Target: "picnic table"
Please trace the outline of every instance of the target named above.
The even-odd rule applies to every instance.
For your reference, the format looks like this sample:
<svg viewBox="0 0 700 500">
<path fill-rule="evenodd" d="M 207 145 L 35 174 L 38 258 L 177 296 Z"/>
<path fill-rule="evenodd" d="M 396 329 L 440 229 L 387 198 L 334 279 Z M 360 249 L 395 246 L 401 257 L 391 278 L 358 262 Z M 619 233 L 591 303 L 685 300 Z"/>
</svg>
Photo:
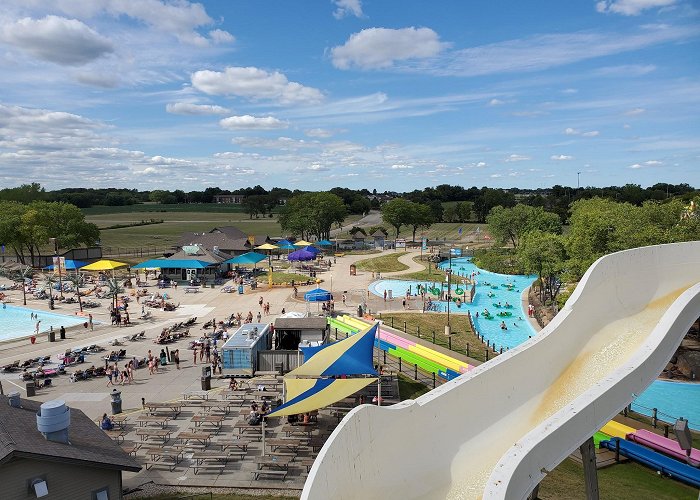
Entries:
<svg viewBox="0 0 700 500">
<path fill-rule="evenodd" d="M 236 448 L 243 452 L 247 452 L 249 444 L 251 443 L 251 439 L 241 438 L 236 439 L 219 440 L 213 443 L 214 444 L 221 446 L 222 450 L 223 451 L 230 447 L 232 448 Z"/>
<path fill-rule="evenodd" d="M 238 431 L 239 436 L 245 434 L 251 435 L 256 438 L 259 442 L 262 437 L 262 425 L 252 425 L 248 424 L 245 420 L 237 422 L 234 426 L 234 429 Z M 270 431 L 270 429 L 266 427 L 266 431 Z"/>
<path fill-rule="evenodd" d="M 215 434 L 218 434 L 221 429 L 224 421 L 224 416 L 218 415 L 196 415 L 191 418 L 191 422 L 193 422 L 196 427 L 200 427 L 205 424 L 214 428 Z"/>
<path fill-rule="evenodd" d="M 160 429 L 142 428 L 136 429 L 136 434 L 140 437 L 141 441 L 147 441 L 151 438 L 157 438 L 162 439 L 163 445 L 170 439 L 172 432 L 171 430 L 166 428 Z"/>
<path fill-rule="evenodd" d="M 176 466 L 184 457 L 183 451 L 171 447 L 160 446 L 156 447 L 144 447 L 147 455 L 150 455 L 151 458 L 145 462 L 145 468 L 148 470 L 153 467 L 167 466 L 170 471 L 173 471 Z"/>
<path fill-rule="evenodd" d="M 266 439 L 266 443 L 270 448 L 273 452 L 281 448 L 285 448 L 293 452 L 293 453 L 297 453 L 302 444 L 298 439 L 272 438 L 270 439 Z"/>
<path fill-rule="evenodd" d="M 183 393 L 183 397 L 185 400 L 194 399 L 209 400 L 209 391 L 203 390 L 190 390 L 192 391 L 187 391 Z"/>
<path fill-rule="evenodd" d="M 198 293 L 200 290 L 200 288 L 196 286 L 188 286 L 186 287 L 185 288 L 185 293 Z"/>
<path fill-rule="evenodd" d="M 307 438 L 307 442 L 311 440 L 313 431 L 318 427 L 314 424 L 303 424 L 293 425 L 289 424 L 282 427 L 282 432 L 288 437 L 296 435 L 302 435 Z"/>
<path fill-rule="evenodd" d="M 291 461 L 291 457 L 281 456 L 260 456 L 255 458 L 255 461 L 258 467 L 257 470 L 251 471 L 255 480 L 258 480 L 261 475 L 270 476 L 278 478 L 285 479 L 289 469 L 289 464 Z"/>
<path fill-rule="evenodd" d="M 158 425 L 162 428 L 165 428 L 170 418 L 166 416 L 146 415 L 142 415 L 137 418 L 136 422 L 140 427 L 144 427 L 150 424 L 154 424 Z"/>
<path fill-rule="evenodd" d="M 237 390 L 225 389 L 220 392 L 220 394 L 224 400 L 244 400 L 249 391 L 243 390 Z"/>
<path fill-rule="evenodd" d="M 173 419 L 176 419 L 181 412 L 182 408 L 182 404 L 178 402 L 169 403 L 151 402 L 146 402 L 144 405 L 148 413 L 152 415 L 160 414 L 165 413 L 173 413 Z"/>
<path fill-rule="evenodd" d="M 126 433 L 124 429 L 115 429 L 111 430 L 104 430 L 105 434 L 106 434 L 112 439 L 118 443 L 123 442 L 125 437 Z"/>
<path fill-rule="evenodd" d="M 197 441 L 201 444 L 205 446 L 210 442 L 211 438 L 211 433 L 206 432 L 194 431 L 181 431 L 176 437 L 176 439 L 184 443 L 189 443 L 190 440 Z"/>
<path fill-rule="evenodd" d="M 203 402 L 201 406 L 206 412 L 213 409 L 217 409 L 224 412 L 226 414 L 230 413 L 231 409 L 236 406 L 240 406 L 235 403 L 235 402 L 227 400 L 209 400 Z"/>
<path fill-rule="evenodd" d="M 113 415 L 109 418 L 114 425 L 114 426 L 120 428 L 118 429 L 124 430 L 126 426 L 128 420 L 128 416 L 121 414 Z M 100 417 L 94 420 L 98 426 L 101 426 L 102 418 Z"/>
</svg>

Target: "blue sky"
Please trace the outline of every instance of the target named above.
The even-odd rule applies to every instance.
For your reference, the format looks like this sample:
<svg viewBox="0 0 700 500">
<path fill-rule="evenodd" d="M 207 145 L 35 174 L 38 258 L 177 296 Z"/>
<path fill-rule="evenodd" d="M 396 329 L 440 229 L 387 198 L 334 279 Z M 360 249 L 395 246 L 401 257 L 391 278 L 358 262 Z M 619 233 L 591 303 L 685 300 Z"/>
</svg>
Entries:
<svg viewBox="0 0 700 500">
<path fill-rule="evenodd" d="M 117 187 L 198 190 L 214 185 L 228 190 L 257 184 L 319 191 L 336 186 L 403 191 L 441 184 L 535 188 L 563 184 L 589 186 L 686 182 L 700 188 L 700 13 L 690 0 L 593 0 L 508 2 L 323 0 L 313 2 L 110 0 L 3 0 L 0 28 L 0 188 L 32 181 L 51 189 L 71 187 Z"/>
</svg>

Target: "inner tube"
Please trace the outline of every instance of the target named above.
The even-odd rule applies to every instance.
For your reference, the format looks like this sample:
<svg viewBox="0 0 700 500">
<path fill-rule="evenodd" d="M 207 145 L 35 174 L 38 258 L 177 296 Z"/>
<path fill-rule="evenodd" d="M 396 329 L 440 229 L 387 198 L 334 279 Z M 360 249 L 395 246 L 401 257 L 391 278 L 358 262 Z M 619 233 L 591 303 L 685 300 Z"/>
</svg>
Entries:
<svg viewBox="0 0 700 500">
<path fill-rule="evenodd" d="M 459 295 L 463 295 L 464 294 L 464 290 L 463 289 L 458 287 L 458 288 L 455 289 L 455 294 Z"/>
</svg>

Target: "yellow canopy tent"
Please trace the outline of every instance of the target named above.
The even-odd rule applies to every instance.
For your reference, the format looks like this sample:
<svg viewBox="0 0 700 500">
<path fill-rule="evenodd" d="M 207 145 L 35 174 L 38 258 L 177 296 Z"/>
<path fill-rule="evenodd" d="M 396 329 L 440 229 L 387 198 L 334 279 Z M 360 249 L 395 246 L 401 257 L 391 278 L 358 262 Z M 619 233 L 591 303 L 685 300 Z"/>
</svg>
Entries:
<svg viewBox="0 0 700 500">
<path fill-rule="evenodd" d="M 294 246 L 303 247 L 310 246 L 314 244 L 312 243 L 304 240 L 300 240 L 300 241 L 294 243 Z"/>
<path fill-rule="evenodd" d="M 112 260 L 104 259 L 95 262 L 86 266 L 82 267 L 82 270 L 93 271 L 100 271 L 111 270 L 113 271 L 120 268 L 127 267 L 129 264 L 125 263 Z"/>
</svg>

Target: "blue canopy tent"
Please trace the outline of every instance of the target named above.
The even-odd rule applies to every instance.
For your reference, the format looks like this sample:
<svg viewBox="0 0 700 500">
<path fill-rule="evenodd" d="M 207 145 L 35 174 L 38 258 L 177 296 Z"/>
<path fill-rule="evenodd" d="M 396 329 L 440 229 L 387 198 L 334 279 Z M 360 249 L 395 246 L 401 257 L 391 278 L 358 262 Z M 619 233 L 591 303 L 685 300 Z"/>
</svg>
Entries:
<svg viewBox="0 0 700 500">
<path fill-rule="evenodd" d="M 65 259 L 64 264 L 61 265 L 61 268 L 65 270 L 73 270 L 78 269 L 88 264 L 82 261 L 75 260 L 69 259 Z M 54 265 L 50 265 L 43 268 L 49 270 L 54 270 Z"/>
<path fill-rule="evenodd" d="M 247 265 L 253 264 L 254 265 L 268 257 L 262 254 L 255 252 L 248 252 L 237 256 L 223 262 L 226 264 Z"/>
<path fill-rule="evenodd" d="M 305 301 L 310 302 L 325 302 L 331 300 L 332 294 L 328 291 L 321 288 L 317 288 L 312 290 L 305 293 L 304 296 Z"/>
<path fill-rule="evenodd" d="M 203 269 L 207 267 L 217 265 L 217 264 L 199 260 L 191 259 L 177 259 L 173 260 L 165 259 L 154 259 L 146 261 L 130 267 L 133 269 L 153 268 L 166 269 L 174 269 L 178 268 L 183 269 Z"/>
<path fill-rule="evenodd" d="M 331 241 L 327 240 L 324 239 L 316 243 L 317 245 L 322 246 L 333 246 L 333 244 Z"/>
</svg>

